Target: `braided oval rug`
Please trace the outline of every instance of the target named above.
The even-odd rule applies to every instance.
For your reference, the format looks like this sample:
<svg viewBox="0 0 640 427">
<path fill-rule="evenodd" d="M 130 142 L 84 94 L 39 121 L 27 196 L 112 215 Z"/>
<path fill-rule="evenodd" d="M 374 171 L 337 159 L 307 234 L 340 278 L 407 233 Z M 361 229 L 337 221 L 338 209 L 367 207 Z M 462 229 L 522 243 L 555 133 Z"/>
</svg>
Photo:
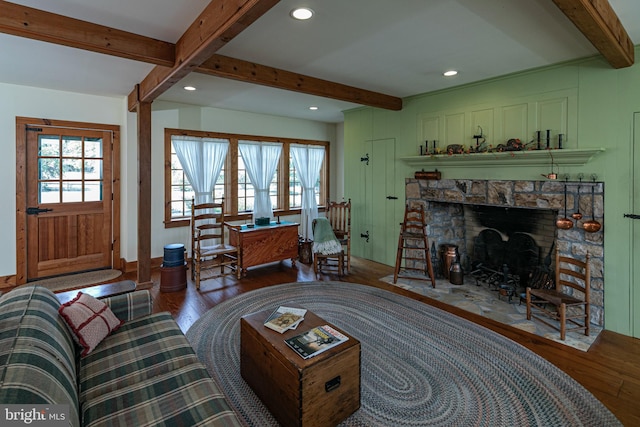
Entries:
<svg viewBox="0 0 640 427">
<path fill-rule="evenodd" d="M 621 425 L 612 413 L 586 389 L 556 367 L 522 346 L 485 328 L 446 312 L 403 296 L 369 286 L 337 282 L 305 282 L 271 286 L 237 296 L 214 307 L 193 324 L 186 334 L 200 359 L 218 382 L 230 402 L 247 425 L 259 427 L 278 424 L 240 376 L 240 317 L 246 314 L 289 304 L 297 304 L 308 309 L 361 341 L 361 408 L 340 424 L 344 426 L 612 426 Z"/>
</svg>

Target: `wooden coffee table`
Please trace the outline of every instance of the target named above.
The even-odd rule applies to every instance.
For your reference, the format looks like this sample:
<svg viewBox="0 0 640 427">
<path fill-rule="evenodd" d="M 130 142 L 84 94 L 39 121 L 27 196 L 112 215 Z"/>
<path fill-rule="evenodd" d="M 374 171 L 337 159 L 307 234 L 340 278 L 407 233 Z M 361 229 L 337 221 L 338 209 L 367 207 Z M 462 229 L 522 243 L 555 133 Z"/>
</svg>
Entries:
<svg viewBox="0 0 640 427">
<path fill-rule="evenodd" d="M 335 327 L 318 316 L 308 311 L 303 322 L 294 330 L 289 330 L 281 334 L 264 326 L 263 322 L 274 310 L 266 310 L 241 317 L 241 375 L 282 426 L 336 426 L 360 407 L 360 342 L 339 328 Z M 349 340 L 314 357 L 304 359 L 288 346 L 284 340 L 304 332 L 316 326 L 321 326 L 327 324 L 349 336 Z"/>
</svg>

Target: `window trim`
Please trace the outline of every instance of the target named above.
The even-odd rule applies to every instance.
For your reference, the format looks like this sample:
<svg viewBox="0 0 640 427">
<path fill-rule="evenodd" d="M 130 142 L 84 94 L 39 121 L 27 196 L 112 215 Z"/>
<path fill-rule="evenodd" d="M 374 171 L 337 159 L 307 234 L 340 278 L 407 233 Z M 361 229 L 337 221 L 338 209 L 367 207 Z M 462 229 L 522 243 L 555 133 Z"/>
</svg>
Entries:
<svg viewBox="0 0 640 427">
<path fill-rule="evenodd" d="M 278 166 L 279 180 L 278 202 L 282 209 L 274 209 L 274 215 L 293 215 L 300 214 L 302 208 L 290 208 L 289 201 L 289 174 L 290 144 L 297 144 L 319 145 L 325 147 L 325 156 L 321 170 L 320 206 L 324 206 L 324 201 L 328 200 L 330 184 L 330 143 L 326 141 L 274 137 L 189 130 L 170 128 L 165 128 L 164 137 L 164 222 L 165 228 L 181 227 L 188 226 L 190 222 L 189 218 L 172 219 L 171 214 L 171 135 L 178 135 L 229 139 L 229 147 L 224 167 L 225 171 L 225 199 L 237 201 L 238 193 L 237 171 L 238 167 L 238 140 L 251 140 L 267 142 L 279 142 L 283 144 L 282 152 Z M 237 213 L 237 203 L 224 204 L 230 208 L 225 215 L 225 219 L 230 221 L 251 219 L 253 213 Z"/>
</svg>

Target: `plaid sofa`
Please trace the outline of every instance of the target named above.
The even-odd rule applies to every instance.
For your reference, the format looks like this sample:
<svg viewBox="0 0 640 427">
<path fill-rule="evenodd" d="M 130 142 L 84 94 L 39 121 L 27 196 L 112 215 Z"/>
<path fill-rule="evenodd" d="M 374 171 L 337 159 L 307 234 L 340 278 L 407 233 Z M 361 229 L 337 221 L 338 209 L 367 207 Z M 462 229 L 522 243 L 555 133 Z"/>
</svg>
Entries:
<svg viewBox="0 0 640 427">
<path fill-rule="evenodd" d="M 116 296 L 105 300 L 117 317 L 126 321 L 123 325 L 99 344 L 87 357 L 79 358 L 80 348 L 75 343 L 64 321 L 58 313 L 60 303 L 52 292 L 40 286 L 21 286 L 0 297 L 0 404 L 69 404 L 69 426 L 237 426 L 241 425 L 217 385 L 197 358 L 189 343 L 169 313 L 152 314 L 151 297 L 147 290 Z"/>
</svg>

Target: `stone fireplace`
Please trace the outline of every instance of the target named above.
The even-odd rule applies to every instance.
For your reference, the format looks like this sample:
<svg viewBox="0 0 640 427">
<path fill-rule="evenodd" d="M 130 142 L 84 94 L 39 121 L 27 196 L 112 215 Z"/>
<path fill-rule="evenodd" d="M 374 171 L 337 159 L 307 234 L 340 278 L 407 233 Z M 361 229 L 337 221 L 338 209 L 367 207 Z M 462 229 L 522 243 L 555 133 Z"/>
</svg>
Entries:
<svg viewBox="0 0 640 427">
<path fill-rule="evenodd" d="M 604 183 L 599 182 L 469 180 L 438 180 L 406 179 L 406 198 L 408 204 L 422 204 L 426 209 L 430 244 L 439 252 L 448 245 L 457 245 L 465 274 L 474 270 L 477 266 L 478 249 L 477 236 L 488 234 L 482 230 L 490 230 L 489 235 L 504 241 L 506 255 L 512 258 L 518 250 L 529 254 L 527 259 L 516 261 L 510 258 L 511 269 L 524 271 L 551 259 L 552 265 L 555 258 L 554 253 L 556 246 L 563 255 L 582 257 L 588 251 L 591 256 L 591 323 L 604 327 L 604 261 L 604 228 L 595 233 L 588 233 L 582 227 L 583 222 L 594 218 L 602 224 L 603 218 Z M 565 216 L 565 185 L 567 217 L 578 211 L 583 214 L 583 219 L 574 222 L 573 228 L 566 230 L 557 228 L 554 221 Z M 525 249 L 513 250 L 522 246 L 526 242 Z M 592 213 L 592 190 L 594 208 Z"/>
</svg>

